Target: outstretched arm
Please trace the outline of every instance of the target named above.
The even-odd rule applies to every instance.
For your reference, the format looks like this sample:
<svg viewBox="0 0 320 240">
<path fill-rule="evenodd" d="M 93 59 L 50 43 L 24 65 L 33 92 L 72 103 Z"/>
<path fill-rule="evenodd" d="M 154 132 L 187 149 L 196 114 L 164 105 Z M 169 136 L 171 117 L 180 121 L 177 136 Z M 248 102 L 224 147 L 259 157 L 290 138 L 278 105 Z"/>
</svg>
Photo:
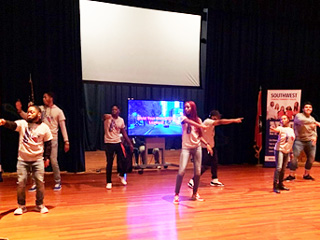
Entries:
<svg viewBox="0 0 320 240">
<path fill-rule="evenodd" d="M 207 129 L 209 127 L 203 124 L 200 124 L 188 118 L 186 118 L 182 121 L 184 122 L 199 128 L 203 129 Z"/>
<path fill-rule="evenodd" d="M 280 133 L 280 129 L 272 127 L 270 127 L 270 130 L 277 133 Z"/>
<path fill-rule="evenodd" d="M 221 119 L 215 120 L 215 125 L 225 125 L 235 123 L 241 123 L 244 118 L 237 118 L 233 119 Z"/>
<path fill-rule="evenodd" d="M 0 126 L 3 126 L 14 131 L 16 130 L 17 126 L 17 124 L 15 122 L 3 119 L 0 119 Z"/>
</svg>

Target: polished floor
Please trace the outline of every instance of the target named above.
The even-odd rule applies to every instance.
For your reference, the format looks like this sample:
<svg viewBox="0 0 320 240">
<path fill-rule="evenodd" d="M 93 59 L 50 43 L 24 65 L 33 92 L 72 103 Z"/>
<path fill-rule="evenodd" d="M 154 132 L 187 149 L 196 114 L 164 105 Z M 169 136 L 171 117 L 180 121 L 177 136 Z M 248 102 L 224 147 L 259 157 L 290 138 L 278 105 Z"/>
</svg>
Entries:
<svg viewBox="0 0 320 240">
<path fill-rule="evenodd" d="M 0 183 L 0 238 L 6 238 L 11 240 L 96 239 L 170 239 L 300 239 L 307 240 L 320 239 L 320 168 L 318 164 L 313 167 L 312 174 L 317 181 L 307 181 L 302 179 L 303 167 L 298 168 L 297 179 L 293 182 L 285 183 L 291 190 L 276 194 L 272 192 L 272 185 L 273 169 L 259 166 L 240 165 L 220 166 L 219 171 L 219 179 L 226 185 L 222 187 L 213 187 L 209 185 L 210 179 L 210 173 L 206 172 L 202 177 L 199 191 L 205 202 L 190 201 L 191 191 L 187 186 L 187 182 L 192 174 L 192 167 L 190 163 L 181 190 L 181 201 L 179 205 L 172 204 L 177 169 L 176 167 L 158 170 L 154 169 L 146 170 L 142 175 L 135 171 L 127 175 L 128 185 L 122 186 L 116 174 L 113 175 L 113 190 L 105 190 L 105 171 L 100 169 L 95 162 L 88 168 L 93 170 L 79 174 L 67 173 L 62 173 L 63 185 L 62 191 L 53 192 L 53 174 L 46 174 L 46 187 L 45 204 L 49 209 L 49 214 L 43 214 L 33 211 L 34 205 L 35 193 L 27 193 L 27 213 L 20 216 L 13 215 L 16 205 L 16 174 L 4 174 L 4 182 Z M 178 153 L 170 153 L 171 160 L 177 162 Z M 104 158 L 100 160 L 93 158 L 97 161 L 105 162 Z"/>
</svg>

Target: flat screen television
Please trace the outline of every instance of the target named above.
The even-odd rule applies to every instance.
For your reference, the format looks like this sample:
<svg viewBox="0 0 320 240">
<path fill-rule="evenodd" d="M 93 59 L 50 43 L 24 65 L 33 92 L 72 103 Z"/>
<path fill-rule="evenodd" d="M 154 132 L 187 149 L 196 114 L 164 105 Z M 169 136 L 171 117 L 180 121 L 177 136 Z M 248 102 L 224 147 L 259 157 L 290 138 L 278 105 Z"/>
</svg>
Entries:
<svg viewBox="0 0 320 240">
<path fill-rule="evenodd" d="M 165 101 L 143 100 L 128 100 L 128 121 L 127 128 L 129 136 L 159 137 L 172 136 L 179 136 L 182 134 L 181 117 L 183 115 L 183 111 L 184 101 Z"/>
</svg>

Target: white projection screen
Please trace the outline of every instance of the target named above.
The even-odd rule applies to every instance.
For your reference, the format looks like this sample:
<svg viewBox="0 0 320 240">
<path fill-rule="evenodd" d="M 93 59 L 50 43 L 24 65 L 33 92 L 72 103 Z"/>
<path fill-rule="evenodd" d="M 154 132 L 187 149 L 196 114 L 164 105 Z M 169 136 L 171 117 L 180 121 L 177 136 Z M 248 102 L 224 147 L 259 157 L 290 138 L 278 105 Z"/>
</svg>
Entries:
<svg viewBox="0 0 320 240">
<path fill-rule="evenodd" d="M 200 44 L 201 16 L 189 14 L 156 10 L 125 6 L 94 1 L 80 0 L 81 48 L 83 81 L 98 81 L 124 83 L 147 84 L 185 86 L 200 86 Z"/>
</svg>

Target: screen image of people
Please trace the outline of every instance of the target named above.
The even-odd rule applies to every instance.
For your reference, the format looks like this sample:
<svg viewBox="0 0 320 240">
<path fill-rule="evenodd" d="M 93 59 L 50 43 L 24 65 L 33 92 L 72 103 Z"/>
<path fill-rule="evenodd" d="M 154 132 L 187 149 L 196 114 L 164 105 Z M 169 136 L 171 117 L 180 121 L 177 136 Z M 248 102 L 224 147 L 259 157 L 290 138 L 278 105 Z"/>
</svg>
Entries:
<svg viewBox="0 0 320 240">
<path fill-rule="evenodd" d="M 270 120 L 280 120 L 283 115 L 287 115 L 289 119 L 289 120 L 293 120 L 295 115 L 300 112 L 300 107 L 298 102 L 295 102 L 293 106 L 291 103 L 283 102 L 279 101 L 279 103 L 271 100 L 267 107 L 267 119 Z"/>
</svg>

